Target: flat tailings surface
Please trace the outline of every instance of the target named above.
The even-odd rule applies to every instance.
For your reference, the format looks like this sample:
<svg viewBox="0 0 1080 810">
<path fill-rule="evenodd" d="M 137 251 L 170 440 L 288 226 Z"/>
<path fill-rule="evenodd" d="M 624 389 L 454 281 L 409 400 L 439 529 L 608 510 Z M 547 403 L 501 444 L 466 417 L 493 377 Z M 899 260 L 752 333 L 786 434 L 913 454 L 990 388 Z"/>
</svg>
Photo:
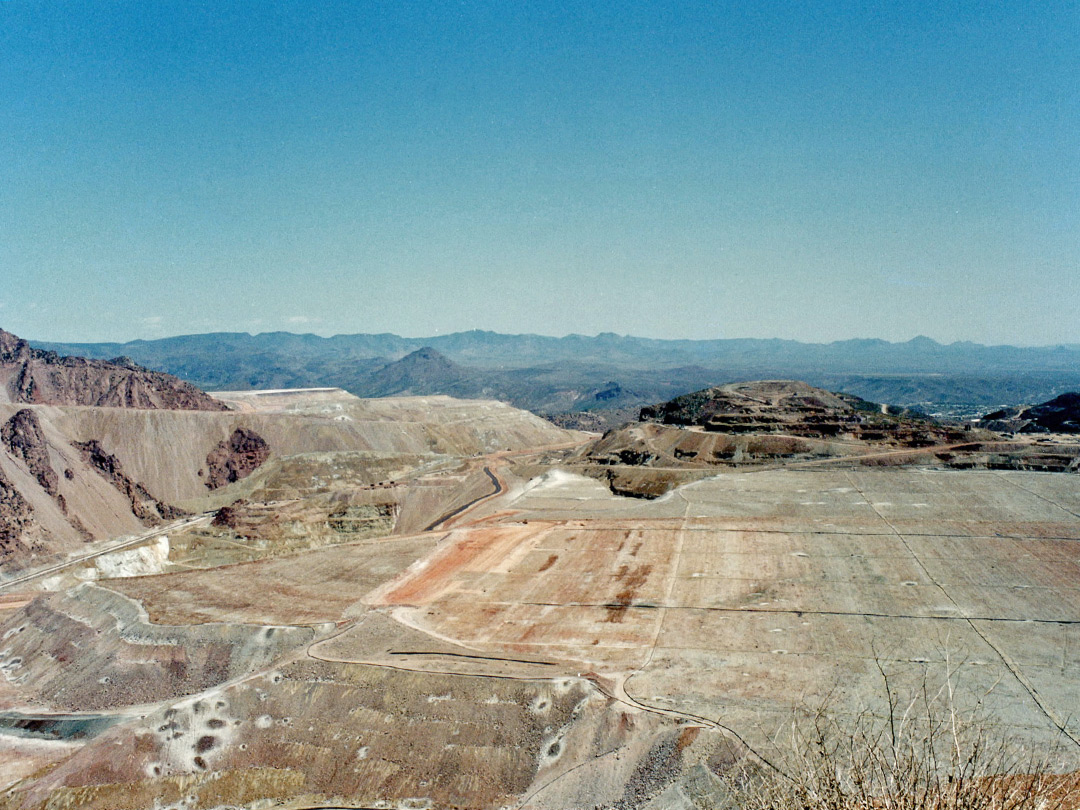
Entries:
<svg viewBox="0 0 1080 810">
<path fill-rule="evenodd" d="M 367 597 L 374 605 L 399 607 L 414 626 L 488 654 L 525 656 L 595 671 L 625 685 L 627 696 L 645 706 L 714 718 L 761 746 L 796 706 L 829 704 L 835 714 L 886 711 L 882 669 L 896 691 L 913 692 L 951 680 L 961 710 L 981 704 L 987 722 L 1045 744 L 1080 750 L 1080 677 L 1080 489 L 1071 475 L 895 470 L 733 472 L 687 486 L 648 504 L 614 497 L 590 480 L 564 474 L 548 476 L 515 498 L 502 519 L 455 530 L 434 553 Z"/>
</svg>

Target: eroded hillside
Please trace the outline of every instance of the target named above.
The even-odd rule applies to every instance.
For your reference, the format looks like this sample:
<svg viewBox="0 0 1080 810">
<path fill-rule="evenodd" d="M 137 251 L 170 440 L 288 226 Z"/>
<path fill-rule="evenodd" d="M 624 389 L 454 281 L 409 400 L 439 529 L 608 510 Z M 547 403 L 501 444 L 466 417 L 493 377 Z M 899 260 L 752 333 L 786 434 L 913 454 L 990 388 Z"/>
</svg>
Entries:
<svg viewBox="0 0 1080 810">
<path fill-rule="evenodd" d="M 171 375 L 149 370 L 124 357 L 106 361 L 74 356 L 61 356 L 54 352 L 34 349 L 25 341 L 0 329 L 0 402 L 32 404 L 76 405 L 149 409 L 224 410 L 225 406 L 192 385 Z"/>
<path fill-rule="evenodd" d="M 5 495 L 0 510 L 7 554 L 0 563 L 4 571 L 25 567 L 28 550 L 42 559 L 76 551 L 89 542 L 138 533 L 202 508 L 201 497 L 246 478 L 268 461 L 306 453 L 369 453 L 429 460 L 439 457 L 470 457 L 476 454 L 570 441 L 572 435 L 531 414 L 494 402 L 453 400 L 446 397 L 365 401 L 339 391 L 318 393 L 302 407 L 294 407 L 297 395 L 276 396 L 236 395 L 234 409 L 216 412 L 138 409 L 0 405 L 0 467 Z"/>
</svg>

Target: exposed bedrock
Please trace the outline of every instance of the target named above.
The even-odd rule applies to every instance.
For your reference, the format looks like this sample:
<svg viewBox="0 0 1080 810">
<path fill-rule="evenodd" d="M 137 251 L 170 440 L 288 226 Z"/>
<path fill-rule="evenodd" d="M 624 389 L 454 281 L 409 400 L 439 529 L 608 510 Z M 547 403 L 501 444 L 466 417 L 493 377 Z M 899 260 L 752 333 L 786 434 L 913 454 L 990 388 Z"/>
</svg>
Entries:
<svg viewBox="0 0 1080 810">
<path fill-rule="evenodd" d="M 85 461 L 109 481 L 128 498 L 133 514 L 141 520 L 152 523 L 162 520 L 174 520 L 187 514 L 185 511 L 160 501 L 150 494 L 144 486 L 126 475 L 118 458 L 106 452 L 97 439 L 84 442 L 76 442 L 72 445 L 80 450 Z"/>
<path fill-rule="evenodd" d="M 81 405 L 149 409 L 169 409 L 219 411 L 226 410 L 226 406 L 192 385 L 168 374 L 152 371 L 122 357 L 109 361 L 60 356 L 54 352 L 33 349 L 26 341 L 0 329 L 0 401 L 32 404 Z"/>
<path fill-rule="evenodd" d="M 0 440 L 11 454 L 24 462 L 30 472 L 49 495 L 57 496 L 59 480 L 57 473 L 51 466 L 45 437 L 36 414 L 31 409 L 22 409 L 15 413 L 0 429 Z"/>
<path fill-rule="evenodd" d="M 31 504 L 21 495 L 0 469 L 0 563 L 21 550 L 27 550 L 28 545 L 25 541 L 25 535 L 36 525 Z"/>
<path fill-rule="evenodd" d="M 262 437 L 248 428 L 240 427 L 235 429 L 229 438 L 219 443 L 206 458 L 207 469 L 206 486 L 212 490 L 245 478 L 264 463 L 270 457 L 270 447 Z"/>
</svg>

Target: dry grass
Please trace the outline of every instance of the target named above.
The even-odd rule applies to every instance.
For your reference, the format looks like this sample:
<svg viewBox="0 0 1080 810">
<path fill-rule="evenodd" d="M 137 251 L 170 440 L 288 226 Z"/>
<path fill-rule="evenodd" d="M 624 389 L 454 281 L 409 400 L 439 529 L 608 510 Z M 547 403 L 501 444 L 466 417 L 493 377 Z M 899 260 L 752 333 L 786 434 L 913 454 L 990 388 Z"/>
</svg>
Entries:
<svg viewBox="0 0 1080 810">
<path fill-rule="evenodd" d="M 921 692 L 902 701 L 893 693 L 886 673 L 880 666 L 889 707 L 885 717 L 866 711 L 838 719 L 828 704 L 813 711 L 797 711 L 777 744 L 778 756 L 769 767 L 754 764 L 728 776 L 735 807 L 741 810 L 1003 810 L 1075 810 L 1080 807 L 1080 771 L 1066 772 L 1069 760 L 1041 746 L 1032 746 L 996 730 L 980 704 L 966 713 L 958 709 L 951 670 L 939 688 L 930 690 L 925 678 Z"/>
</svg>

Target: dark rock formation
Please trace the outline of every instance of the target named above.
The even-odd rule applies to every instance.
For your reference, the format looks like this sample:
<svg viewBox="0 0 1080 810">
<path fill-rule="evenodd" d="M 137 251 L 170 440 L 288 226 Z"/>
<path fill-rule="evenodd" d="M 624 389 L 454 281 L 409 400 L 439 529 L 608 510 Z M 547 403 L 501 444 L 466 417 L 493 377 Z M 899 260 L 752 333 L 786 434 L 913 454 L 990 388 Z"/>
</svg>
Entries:
<svg viewBox="0 0 1080 810">
<path fill-rule="evenodd" d="M 647 477 L 630 477 L 608 469 L 606 477 L 607 484 L 612 494 L 623 497 L 651 500 L 659 497 L 672 489 L 674 484 L 661 476 Z"/>
<path fill-rule="evenodd" d="M 4 562 L 10 557 L 22 551 L 33 550 L 33 546 L 26 543 L 26 536 L 30 530 L 36 526 L 32 507 L 0 470 L 0 562 Z"/>
<path fill-rule="evenodd" d="M 218 444 L 207 456 L 206 486 L 212 490 L 244 478 L 249 475 L 270 457 L 270 447 L 261 436 L 248 428 L 237 428 L 228 439 Z"/>
<path fill-rule="evenodd" d="M 150 409 L 207 410 L 218 411 L 227 410 L 226 406 L 190 384 L 170 375 L 152 371 L 137 365 L 125 357 L 113 361 L 93 360 L 77 357 L 63 357 L 53 352 L 34 349 L 25 341 L 0 329 L 0 383 L 4 389 L 0 398 L 14 403 L 119 407 Z"/>
<path fill-rule="evenodd" d="M 1025 409 L 1009 408 L 988 413 L 979 420 L 979 425 L 987 429 L 1003 432 L 1018 433 L 1080 433 L 1080 392 L 1068 392 L 1043 403 Z"/>
<path fill-rule="evenodd" d="M 30 472 L 49 495 L 57 497 L 59 477 L 51 465 L 45 438 L 36 414 L 31 409 L 22 409 L 14 414 L 0 429 L 0 440 L 11 454 L 24 462 Z"/>
<path fill-rule="evenodd" d="M 1022 413 L 1020 418 L 1029 420 L 1029 424 L 1022 428 L 1022 432 L 1041 432 L 1080 433 L 1080 392 L 1069 392 L 1061 395 L 1049 401 L 1028 409 Z"/>
<path fill-rule="evenodd" d="M 96 439 L 85 442 L 78 442 L 73 444 L 82 454 L 85 461 L 95 469 L 129 499 L 133 514 L 146 523 L 153 524 L 163 520 L 174 520 L 184 516 L 187 512 L 155 499 L 143 485 L 133 480 L 126 475 L 118 458 L 106 452 Z"/>
<path fill-rule="evenodd" d="M 216 512 L 211 524 L 212 526 L 221 527 L 225 527 L 236 530 L 240 524 L 240 516 L 242 508 L 247 506 L 248 502 L 242 498 L 230 504 L 222 507 Z"/>
</svg>

